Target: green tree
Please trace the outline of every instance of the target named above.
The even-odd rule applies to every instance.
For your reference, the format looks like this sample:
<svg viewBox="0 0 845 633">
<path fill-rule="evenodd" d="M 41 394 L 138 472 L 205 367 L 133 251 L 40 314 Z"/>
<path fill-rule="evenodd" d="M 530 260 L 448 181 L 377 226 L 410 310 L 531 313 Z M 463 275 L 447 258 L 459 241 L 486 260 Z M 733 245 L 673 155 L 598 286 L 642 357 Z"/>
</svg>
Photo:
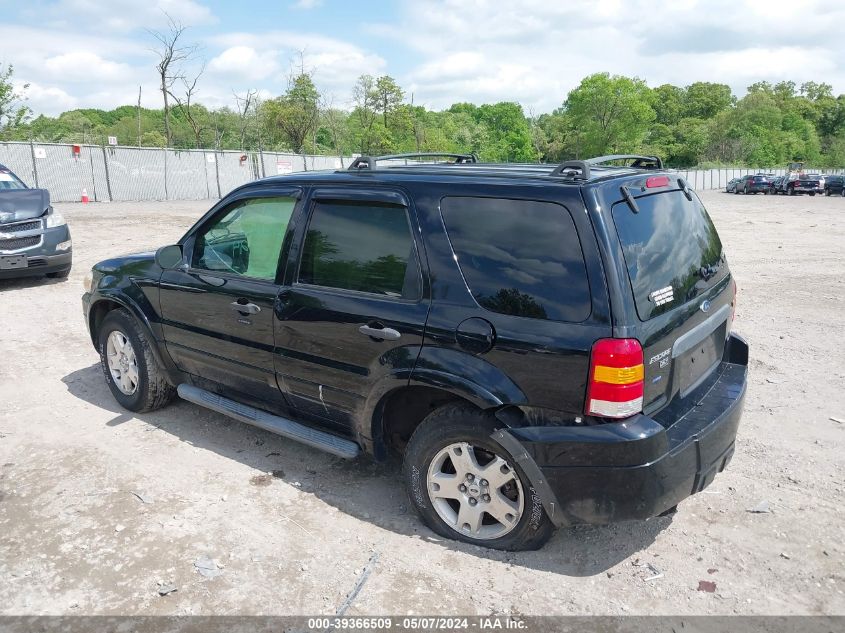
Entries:
<svg viewBox="0 0 845 633">
<path fill-rule="evenodd" d="M 315 130 L 319 121 L 320 111 L 320 95 L 310 75 L 304 71 L 290 79 L 288 90 L 283 96 L 267 101 L 263 106 L 263 118 L 267 123 L 281 132 L 281 136 L 291 150 L 296 153 L 304 152 L 306 142 Z"/>
<path fill-rule="evenodd" d="M 687 87 L 685 91 L 683 113 L 685 117 L 704 119 L 711 118 L 720 112 L 729 108 L 735 101 L 729 86 L 724 84 L 705 82 L 695 82 Z"/>
<path fill-rule="evenodd" d="M 388 76 L 382 76 L 375 80 L 374 91 L 374 98 L 376 111 L 381 113 L 383 118 L 383 124 L 385 129 L 389 128 L 388 118 L 395 113 L 403 101 L 404 93 L 392 77 Z"/>
<path fill-rule="evenodd" d="M 6 66 L 0 61 L 0 132 L 15 128 L 26 122 L 31 114 L 30 108 L 20 102 L 24 99 L 16 90 L 12 81 L 14 73 L 14 69 L 12 65 Z M 23 89 L 28 88 L 29 84 L 24 84 Z"/>
<path fill-rule="evenodd" d="M 579 154 L 586 156 L 635 151 L 642 143 L 649 126 L 656 116 L 652 107 L 654 96 L 643 80 L 621 76 L 611 76 L 607 73 L 598 73 L 583 79 L 578 87 L 570 92 L 564 104 L 564 110 L 571 119 L 574 128 L 580 133 Z"/>
<path fill-rule="evenodd" d="M 675 125 L 685 113 L 685 101 L 686 95 L 684 89 L 670 84 L 664 84 L 653 89 L 654 95 L 654 102 L 653 107 L 656 116 L 655 120 L 658 124 L 669 125 Z"/>
</svg>

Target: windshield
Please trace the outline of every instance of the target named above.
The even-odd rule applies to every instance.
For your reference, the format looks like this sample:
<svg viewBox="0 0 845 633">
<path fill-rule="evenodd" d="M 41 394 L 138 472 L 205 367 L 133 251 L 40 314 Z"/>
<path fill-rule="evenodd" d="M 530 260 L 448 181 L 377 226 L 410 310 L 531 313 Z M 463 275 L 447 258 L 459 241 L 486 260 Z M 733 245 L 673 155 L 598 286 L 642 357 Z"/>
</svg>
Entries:
<svg viewBox="0 0 845 633">
<path fill-rule="evenodd" d="M 10 190 L 27 189 L 26 185 L 13 174 L 5 170 L 0 170 L 0 190 Z"/>
<path fill-rule="evenodd" d="M 681 190 L 637 197 L 636 202 L 639 212 L 635 213 L 627 203 L 622 201 L 613 205 L 612 214 L 621 244 L 639 316 L 643 320 L 647 320 L 688 302 L 720 281 L 728 272 L 722 253 L 722 246 L 715 228 L 703 205 L 695 194 L 690 202 Z"/>
</svg>

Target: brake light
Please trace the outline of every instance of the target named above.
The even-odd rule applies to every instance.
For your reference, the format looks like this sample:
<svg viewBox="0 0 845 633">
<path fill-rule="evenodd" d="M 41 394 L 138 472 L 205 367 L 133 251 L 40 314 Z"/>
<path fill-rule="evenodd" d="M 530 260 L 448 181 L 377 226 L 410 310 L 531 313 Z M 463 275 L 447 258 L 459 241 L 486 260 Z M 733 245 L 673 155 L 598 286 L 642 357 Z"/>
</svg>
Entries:
<svg viewBox="0 0 845 633">
<path fill-rule="evenodd" d="M 646 181 L 646 187 L 651 188 L 664 187 L 669 185 L 669 176 L 655 176 L 653 177 L 649 177 Z"/>
<path fill-rule="evenodd" d="M 619 418 L 628 417 L 642 411 L 644 384 L 643 350 L 637 339 L 600 339 L 593 344 L 591 355 L 590 370 L 587 388 L 586 414 L 600 417 Z"/>
</svg>

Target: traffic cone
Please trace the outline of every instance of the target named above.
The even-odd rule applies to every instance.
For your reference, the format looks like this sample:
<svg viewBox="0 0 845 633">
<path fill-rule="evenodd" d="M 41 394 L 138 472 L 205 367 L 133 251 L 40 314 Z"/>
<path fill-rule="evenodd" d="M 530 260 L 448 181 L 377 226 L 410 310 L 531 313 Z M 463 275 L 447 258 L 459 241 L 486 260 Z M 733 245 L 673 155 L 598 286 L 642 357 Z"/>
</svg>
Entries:
<svg viewBox="0 0 845 633">
<path fill-rule="evenodd" d="M 83 187 L 81 198 L 81 202 L 84 203 L 89 203 L 89 197 L 86 189 L 84 188 Z"/>
</svg>

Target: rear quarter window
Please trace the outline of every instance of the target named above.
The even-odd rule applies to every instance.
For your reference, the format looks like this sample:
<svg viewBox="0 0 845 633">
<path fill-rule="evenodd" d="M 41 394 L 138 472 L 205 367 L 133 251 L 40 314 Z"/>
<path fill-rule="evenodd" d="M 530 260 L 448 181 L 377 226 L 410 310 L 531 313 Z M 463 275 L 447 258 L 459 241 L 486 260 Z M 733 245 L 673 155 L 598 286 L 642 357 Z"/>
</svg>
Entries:
<svg viewBox="0 0 845 633">
<path fill-rule="evenodd" d="M 441 202 L 442 217 L 456 258 L 469 289 L 478 304 L 491 312 L 530 318 L 572 322 L 584 321 L 591 314 L 591 297 L 582 249 L 572 217 L 566 207 L 550 202 L 474 197 L 446 197 Z"/>
</svg>

